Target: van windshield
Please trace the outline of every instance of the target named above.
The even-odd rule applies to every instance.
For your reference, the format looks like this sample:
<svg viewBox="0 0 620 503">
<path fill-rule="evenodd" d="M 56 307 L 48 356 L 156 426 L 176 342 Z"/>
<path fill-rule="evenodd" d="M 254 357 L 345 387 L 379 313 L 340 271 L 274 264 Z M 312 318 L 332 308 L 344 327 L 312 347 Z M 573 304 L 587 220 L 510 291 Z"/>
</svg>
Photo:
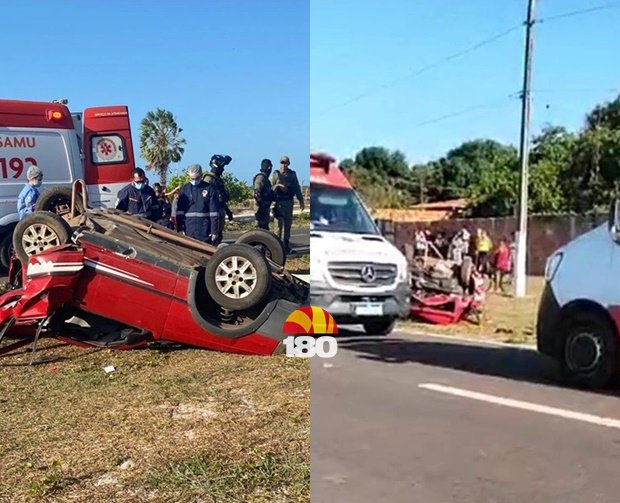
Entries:
<svg viewBox="0 0 620 503">
<path fill-rule="evenodd" d="M 310 192 L 310 230 L 330 232 L 345 232 L 349 233 L 378 235 L 379 231 L 357 195 L 352 189 L 337 188 L 318 185 L 313 185 Z"/>
</svg>

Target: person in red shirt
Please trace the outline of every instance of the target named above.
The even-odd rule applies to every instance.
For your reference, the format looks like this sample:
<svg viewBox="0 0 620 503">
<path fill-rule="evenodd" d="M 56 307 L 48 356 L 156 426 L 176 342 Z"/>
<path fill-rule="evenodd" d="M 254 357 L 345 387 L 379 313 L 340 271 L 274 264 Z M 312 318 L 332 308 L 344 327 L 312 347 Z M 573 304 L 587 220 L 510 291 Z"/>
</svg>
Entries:
<svg viewBox="0 0 620 503">
<path fill-rule="evenodd" d="M 512 254 L 507 240 L 504 236 L 500 241 L 497 249 L 494 254 L 494 267 L 495 271 L 494 284 L 494 289 L 497 290 L 502 284 L 504 276 L 511 274 L 512 266 Z"/>
</svg>

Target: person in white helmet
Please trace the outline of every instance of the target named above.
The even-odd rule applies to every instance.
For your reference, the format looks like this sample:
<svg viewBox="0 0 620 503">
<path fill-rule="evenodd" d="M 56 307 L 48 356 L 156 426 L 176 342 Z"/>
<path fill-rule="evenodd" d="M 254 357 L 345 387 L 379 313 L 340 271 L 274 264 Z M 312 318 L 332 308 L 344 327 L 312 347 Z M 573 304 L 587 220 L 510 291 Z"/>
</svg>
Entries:
<svg viewBox="0 0 620 503">
<path fill-rule="evenodd" d="M 31 165 L 27 171 L 27 182 L 26 184 L 20 193 L 17 200 L 17 209 L 20 221 L 28 215 L 34 212 L 36 203 L 40 195 L 39 189 L 42 184 L 43 174 L 40 168 L 35 165 Z"/>
</svg>

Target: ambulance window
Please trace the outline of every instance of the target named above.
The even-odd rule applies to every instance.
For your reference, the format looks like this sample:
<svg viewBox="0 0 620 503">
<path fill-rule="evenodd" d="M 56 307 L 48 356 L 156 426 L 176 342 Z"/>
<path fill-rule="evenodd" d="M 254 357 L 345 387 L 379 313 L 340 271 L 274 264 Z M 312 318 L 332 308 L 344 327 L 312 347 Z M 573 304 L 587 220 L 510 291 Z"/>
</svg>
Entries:
<svg viewBox="0 0 620 503">
<path fill-rule="evenodd" d="M 126 161 L 126 157 L 124 141 L 123 137 L 119 135 L 96 135 L 91 137 L 90 144 L 92 159 L 93 164 L 111 164 L 122 163 Z"/>
<path fill-rule="evenodd" d="M 310 193 L 311 199 L 310 210 L 311 230 L 330 232 L 340 232 L 378 235 L 379 232 L 354 190 L 320 186 L 312 186 Z"/>
</svg>

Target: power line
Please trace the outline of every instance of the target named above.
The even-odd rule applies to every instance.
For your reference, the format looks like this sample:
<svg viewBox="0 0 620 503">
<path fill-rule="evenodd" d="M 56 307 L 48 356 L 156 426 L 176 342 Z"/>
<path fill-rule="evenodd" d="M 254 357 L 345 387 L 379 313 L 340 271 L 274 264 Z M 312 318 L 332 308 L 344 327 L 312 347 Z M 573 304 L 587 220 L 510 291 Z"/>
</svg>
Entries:
<svg viewBox="0 0 620 503">
<path fill-rule="evenodd" d="M 483 104 L 474 105 L 457 111 L 420 122 L 413 126 L 412 129 L 416 129 L 428 125 L 440 122 L 476 111 L 486 109 L 495 109 L 506 104 L 507 99 L 515 99 L 515 93 L 501 99 L 496 102 Z"/>
<path fill-rule="evenodd" d="M 513 32 L 519 30 L 522 26 L 522 22 L 499 33 L 484 39 L 469 47 L 440 59 L 435 62 L 418 69 L 389 82 L 379 85 L 364 92 L 352 98 L 321 113 L 320 116 L 326 115 L 336 109 L 344 107 L 361 100 L 375 93 L 388 89 L 401 82 L 407 80 L 414 78 L 442 65 L 453 60 L 468 54 L 505 37 Z"/>
<path fill-rule="evenodd" d="M 556 15 L 541 18 L 536 21 L 539 23 L 546 22 L 590 13 L 616 8 L 620 8 L 620 2 L 612 2 L 609 3 L 593 7 L 576 10 L 563 13 Z"/>
</svg>

